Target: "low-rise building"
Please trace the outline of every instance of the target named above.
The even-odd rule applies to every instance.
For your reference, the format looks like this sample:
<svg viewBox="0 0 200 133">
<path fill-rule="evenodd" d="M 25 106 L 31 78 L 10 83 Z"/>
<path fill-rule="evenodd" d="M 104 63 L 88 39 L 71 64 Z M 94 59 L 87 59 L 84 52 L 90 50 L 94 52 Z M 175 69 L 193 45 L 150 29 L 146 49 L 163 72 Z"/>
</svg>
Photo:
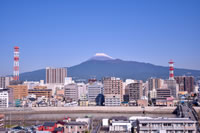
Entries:
<svg viewBox="0 0 200 133">
<path fill-rule="evenodd" d="M 112 121 L 110 126 L 109 127 L 109 132 L 112 133 L 117 133 L 115 132 L 122 133 L 131 133 L 131 129 L 132 125 L 131 122 L 127 121 L 121 121 L 123 120 L 119 121 Z"/>
<path fill-rule="evenodd" d="M 90 118 L 78 118 L 74 121 L 70 121 L 72 120 L 67 121 L 64 126 L 64 133 L 80 133 L 85 132 L 90 130 L 91 120 Z"/>
<path fill-rule="evenodd" d="M 168 97 L 167 100 L 167 106 L 175 106 L 174 98 L 172 97 Z"/>
<path fill-rule="evenodd" d="M 25 81 L 24 80 L 23 85 L 26 85 L 28 87 L 28 91 L 30 89 L 34 89 L 35 86 L 39 86 L 40 84 L 40 82 L 36 81 Z"/>
<path fill-rule="evenodd" d="M 117 94 L 113 95 L 114 94 L 105 94 L 105 106 L 120 106 L 121 104 L 121 95 Z"/>
<path fill-rule="evenodd" d="M 157 89 L 157 98 L 155 99 L 160 100 L 166 100 L 167 98 L 173 96 L 171 94 L 171 90 L 169 89 Z"/>
<path fill-rule="evenodd" d="M 12 85 L 8 86 L 8 88 L 12 88 L 13 90 L 13 92 L 14 100 L 18 99 L 22 99 L 28 96 L 28 89 L 26 85 Z"/>
<path fill-rule="evenodd" d="M 89 101 L 87 100 L 79 100 L 79 106 L 88 106 L 89 105 Z"/>
<path fill-rule="evenodd" d="M 148 106 L 148 100 L 146 99 L 141 99 L 137 100 L 138 107 L 139 106 L 144 107 Z"/>
<path fill-rule="evenodd" d="M 28 94 L 31 95 L 33 94 L 36 95 L 36 98 L 41 97 L 43 96 L 47 98 L 51 98 L 52 94 L 52 89 L 47 89 L 33 88 L 35 89 L 30 89 L 28 90 Z"/>
<path fill-rule="evenodd" d="M 77 132 L 81 133 L 84 132 L 89 131 L 88 124 L 85 122 L 67 122 L 64 127 L 64 133 L 79 133 Z"/>
<path fill-rule="evenodd" d="M 138 120 L 139 124 L 139 129 L 138 127 L 139 133 L 141 133 L 158 132 L 158 131 L 164 133 L 197 133 L 197 128 L 196 126 L 197 122 L 192 120 L 188 118 L 153 118 L 151 119 L 140 119 Z"/>
<path fill-rule="evenodd" d="M 69 85 L 65 85 L 64 88 L 64 92 L 65 98 L 69 100 L 70 101 L 78 101 L 78 86 L 75 84 L 67 84 Z"/>
<path fill-rule="evenodd" d="M 102 119 L 102 126 L 100 130 L 100 133 L 102 132 L 103 133 L 107 132 L 112 133 L 131 133 L 132 124 L 131 121 L 128 120 L 127 117 L 112 117 L 108 119 L 106 118 L 107 119 Z"/>
<path fill-rule="evenodd" d="M 56 129 L 54 128 L 57 128 L 57 126 L 56 122 L 45 122 L 42 126 L 38 127 L 38 130 L 41 131 L 47 131 L 52 132 Z"/>
</svg>

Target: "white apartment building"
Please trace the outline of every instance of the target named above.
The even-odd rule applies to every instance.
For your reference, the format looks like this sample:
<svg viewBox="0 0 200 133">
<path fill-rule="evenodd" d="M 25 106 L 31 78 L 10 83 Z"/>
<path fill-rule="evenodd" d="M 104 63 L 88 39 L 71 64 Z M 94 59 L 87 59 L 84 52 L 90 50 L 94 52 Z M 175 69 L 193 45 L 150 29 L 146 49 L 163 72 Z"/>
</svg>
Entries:
<svg viewBox="0 0 200 133">
<path fill-rule="evenodd" d="M 9 105 L 9 98 L 8 89 L 6 89 L 0 88 L 0 108 L 7 108 Z"/>
<path fill-rule="evenodd" d="M 0 88 L 5 88 L 10 85 L 10 81 L 14 80 L 13 79 L 13 77 L 0 77 Z"/>
<path fill-rule="evenodd" d="M 105 106 L 120 106 L 121 102 L 121 98 L 120 94 L 114 94 L 116 95 L 110 94 L 105 94 Z"/>
<path fill-rule="evenodd" d="M 192 120 L 188 118 L 154 118 L 150 119 L 142 119 L 138 120 L 139 122 L 139 132 L 142 133 L 150 133 L 148 132 L 155 133 L 188 133 L 197 133 L 197 128 L 196 126 L 197 122 Z"/>
<path fill-rule="evenodd" d="M 87 87 L 88 91 L 88 101 L 91 102 L 95 102 L 96 97 L 100 94 L 103 94 L 103 84 L 99 82 L 95 82 L 91 84 L 90 83 Z"/>
<path fill-rule="evenodd" d="M 64 81 L 65 79 L 64 84 L 65 85 L 72 84 L 76 82 L 71 78 L 73 77 L 65 77 Z"/>
<path fill-rule="evenodd" d="M 27 85 L 29 91 L 29 89 L 34 89 L 35 86 L 40 86 L 40 82 L 36 81 L 26 81 L 22 84 Z"/>
<path fill-rule="evenodd" d="M 87 94 L 87 89 L 86 84 L 82 82 L 83 83 L 77 83 L 78 91 L 78 99 L 82 99 L 86 98 Z"/>
</svg>

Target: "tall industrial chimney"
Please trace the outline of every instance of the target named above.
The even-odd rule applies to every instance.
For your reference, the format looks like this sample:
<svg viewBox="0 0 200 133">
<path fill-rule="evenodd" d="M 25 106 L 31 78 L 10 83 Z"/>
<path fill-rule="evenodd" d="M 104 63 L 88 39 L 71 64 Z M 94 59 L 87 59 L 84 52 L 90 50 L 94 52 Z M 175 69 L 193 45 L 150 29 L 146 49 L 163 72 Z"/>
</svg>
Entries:
<svg viewBox="0 0 200 133">
<path fill-rule="evenodd" d="M 174 64 L 173 60 L 170 60 L 169 65 L 169 80 L 174 80 Z"/>
<path fill-rule="evenodd" d="M 15 46 L 14 49 L 14 66 L 13 70 L 14 68 L 13 73 L 13 77 L 15 81 L 18 81 L 19 79 L 19 47 Z"/>
</svg>

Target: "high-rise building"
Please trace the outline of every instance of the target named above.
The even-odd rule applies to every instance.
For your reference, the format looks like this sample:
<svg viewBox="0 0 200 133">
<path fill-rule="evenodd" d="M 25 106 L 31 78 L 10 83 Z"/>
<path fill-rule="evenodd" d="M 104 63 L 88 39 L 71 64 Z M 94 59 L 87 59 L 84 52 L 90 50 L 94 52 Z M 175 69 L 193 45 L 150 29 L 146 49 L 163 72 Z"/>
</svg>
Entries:
<svg viewBox="0 0 200 133">
<path fill-rule="evenodd" d="M 189 93 L 194 92 L 195 85 L 194 78 L 193 76 L 176 76 L 175 79 L 177 83 L 179 86 L 179 91 L 187 91 Z"/>
<path fill-rule="evenodd" d="M 5 88 L 10 85 L 10 81 L 14 80 L 13 79 L 13 77 L 0 77 L 0 88 Z"/>
<path fill-rule="evenodd" d="M 176 82 L 176 80 L 165 80 L 165 85 L 166 83 L 168 90 L 169 88 L 171 92 L 171 96 L 175 97 L 173 98 L 178 98 L 178 89 L 179 91 L 178 87 L 179 88 Z"/>
<path fill-rule="evenodd" d="M 66 99 L 70 101 L 78 101 L 78 88 L 77 84 L 67 84 L 69 85 L 65 85 L 64 88 L 64 94 Z"/>
<path fill-rule="evenodd" d="M 127 99 L 127 95 L 125 95 L 125 89 L 128 84 L 133 83 L 137 83 L 139 81 L 131 79 L 126 79 L 124 83 L 123 81 L 123 89 L 122 90 L 123 100 L 125 99 L 123 98 Z M 125 100 L 125 101 L 126 101 L 127 100 Z"/>
<path fill-rule="evenodd" d="M 158 88 L 161 88 L 163 84 L 163 80 L 158 78 L 150 78 L 148 81 L 148 85 L 149 91 L 151 91 Z"/>
<path fill-rule="evenodd" d="M 148 97 L 149 92 L 148 87 L 148 81 L 144 82 L 146 83 L 143 83 L 143 97 L 149 98 Z"/>
<path fill-rule="evenodd" d="M 64 84 L 65 80 L 65 77 L 67 77 L 67 69 L 65 68 L 55 68 L 47 67 L 46 70 L 46 83 L 49 84 Z"/>
<path fill-rule="evenodd" d="M 95 102 L 95 100 L 98 95 L 99 94 L 103 94 L 103 87 L 102 83 L 98 82 L 94 82 L 92 83 L 87 86 L 88 90 L 88 101 L 91 102 Z"/>
<path fill-rule="evenodd" d="M 11 85 L 6 88 L 12 88 L 13 90 L 13 92 L 14 100 L 18 99 L 22 99 L 28 96 L 28 87 L 25 85 Z"/>
<path fill-rule="evenodd" d="M 128 84 L 126 87 L 125 92 L 126 95 L 129 95 L 129 101 L 132 101 L 141 99 L 143 95 L 143 84 L 141 83 L 130 83 L 132 84 Z"/>
<path fill-rule="evenodd" d="M 122 80 L 120 80 L 120 78 L 111 77 L 109 78 L 104 78 L 103 82 L 104 86 L 104 94 L 117 94 L 121 95 L 122 89 Z"/>
<path fill-rule="evenodd" d="M 121 78 L 119 78 L 111 77 L 109 78 L 104 78 L 103 81 L 104 88 L 105 104 L 107 106 L 112 106 L 112 100 L 113 102 L 113 103 L 117 101 L 118 101 L 118 103 L 113 105 L 116 106 L 120 105 L 123 99 L 123 95 L 122 91 L 123 85 L 123 81 L 119 79 Z"/>
</svg>

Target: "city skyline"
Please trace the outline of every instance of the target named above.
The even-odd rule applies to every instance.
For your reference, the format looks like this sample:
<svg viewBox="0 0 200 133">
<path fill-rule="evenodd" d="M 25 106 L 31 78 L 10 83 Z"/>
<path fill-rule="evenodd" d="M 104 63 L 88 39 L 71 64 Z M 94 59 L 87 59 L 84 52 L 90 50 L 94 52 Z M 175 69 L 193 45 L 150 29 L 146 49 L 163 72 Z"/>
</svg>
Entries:
<svg viewBox="0 0 200 133">
<path fill-rule="evenodd" d="M 32 2 L 18 1 L 1 1 L 0 8 L 1 14 L 0 29 L 0 44 L 1 53 L 0 51 L 1 66 L 0 75 L 11 75 L 13 70 L 13 46 L 20 46 L 20 73 L 44 68 L 48 66 L 57 67 L 67 67 L 75 65 L 87 60 L 96 53 L 105 53 L 112 57 L 127 60 L 143 62 L 164 66 L 168 66 L 167 62 L 172 58 L 175 62 L 175 67 L 200 70 L 200 62 L 198 62 L 200 55 L 199 51 L 200 17 L 199 1 L 188 2 L 183 0 L 173 1 L 156 1 L 155 3 L 147 1 L 143 2 L 129 1 L 123 2 L 116 1 L 103 1 L 99 2 L 85 1 L 70 2 L 62 1 L 58 2 L 48 1 L 36 1 Z"/>
</svg>

